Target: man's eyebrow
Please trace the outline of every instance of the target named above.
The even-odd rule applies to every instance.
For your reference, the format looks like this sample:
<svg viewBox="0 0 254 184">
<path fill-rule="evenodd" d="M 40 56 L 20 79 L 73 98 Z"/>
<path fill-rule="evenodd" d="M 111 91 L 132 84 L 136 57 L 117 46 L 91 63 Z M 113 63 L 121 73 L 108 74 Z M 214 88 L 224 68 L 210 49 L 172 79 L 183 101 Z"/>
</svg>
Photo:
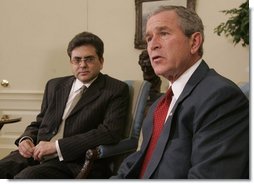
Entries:
<svg viewBox="0 0 254 184">
<path fill-rule="evenodd" d="M 158 31 L 171 30 L 166 26 L 158 26 L 160 27 L 156 27 L 155 30 L 155 31 L 160 32 Z M 144 38 L 146 38 L 151 34 L 148 32 L 146 32 L 144 36 Z"/>
<path fill-rule="evenodd" d="M 159 31 L 168 30 L 170 29 L 166 26 L 162 26 L 160 27 L 156 27 L 156 31 Z"/>
<path fill-rule="evenodd" d="M 86 56 L 83 57 L 85 58 L 94 58 L 96 56 L 90 55 Z"/>
<path fill-rule="evenodd" d="M 96 56 L 90 55 L 87 56 L 82 57 L 78 56 L 74 56 L 74 58 L 92 58 Z"/>
</svg>

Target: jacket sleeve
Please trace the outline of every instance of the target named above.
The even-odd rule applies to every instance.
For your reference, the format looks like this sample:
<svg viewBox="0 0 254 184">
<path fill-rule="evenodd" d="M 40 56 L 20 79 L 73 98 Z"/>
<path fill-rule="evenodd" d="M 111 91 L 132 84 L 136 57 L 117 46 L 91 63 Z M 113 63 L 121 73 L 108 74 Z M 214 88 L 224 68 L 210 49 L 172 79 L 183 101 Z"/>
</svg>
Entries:
<svg viewBox="0 0 254 184">
<path fill-rule="evenodd" d="M 40 126 L 43 118 L 47 110 L 48 106 L 48 102 L 50 101 L 49 96 L 51 95 L 48 95 L 49 91 L 49 82 L 47 82 L 44 93 L 42 102 L 41 107 L 40 113 L 37 115 L 36 120 L 36 121 L 31 122 L 30 125 L 28 125 L 23 133 L 19 138 L 15 140 L 15 144 L 18 146 L 20 139 L 22 139 L 24 137 L 29 137 L 36 145 L 37 139 L 37 137 L 39 129 Z"/>
<path fill-rule="evenodd" d="M 121 164 L 116 175 L 111 177 L 111 179 L 134 179 L 138 178 L 139 173 L 139 169 L 133 167 L 137 167 L 141 164 L 136 164 L 136 163 L 139 159 L 141 153 L 142 152 L 138 151 L 134 153 L 133 153 L 126 158 L 124 160 Z"/>
<path fill-rule="evenodd" d="M 193 126 L 193 135 L 191 163 L 192 167 L 189 171 L 188 178 L 215 178 L 219 179 L 226 178 L 248 178 L 249 146 L 249 102 L 241 92 L 240 89 L 237 89 L 233 86 L 228 86 L 217 90 L 216 93 L 212 93 L 205 101 L 200 96 L 200 101 L 203 101 L 198 108 Z"/>
</svg>

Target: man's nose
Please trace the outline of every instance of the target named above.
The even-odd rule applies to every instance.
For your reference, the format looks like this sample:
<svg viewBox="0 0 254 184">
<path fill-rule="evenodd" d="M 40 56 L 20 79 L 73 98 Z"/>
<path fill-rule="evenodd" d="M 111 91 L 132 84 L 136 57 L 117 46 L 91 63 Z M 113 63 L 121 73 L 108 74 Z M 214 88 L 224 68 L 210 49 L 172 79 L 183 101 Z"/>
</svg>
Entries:
<svg viewBox="0 0 254 184">
<path fill-rule="evenodd" d="M 161 47 L 160 40 L 161 39 L 157 36 L 154 36 L 150 41 L 148 44 L 148 48 L 149 46 L 151 50 L 153 50 L 157 49 Z"/>
</svg>

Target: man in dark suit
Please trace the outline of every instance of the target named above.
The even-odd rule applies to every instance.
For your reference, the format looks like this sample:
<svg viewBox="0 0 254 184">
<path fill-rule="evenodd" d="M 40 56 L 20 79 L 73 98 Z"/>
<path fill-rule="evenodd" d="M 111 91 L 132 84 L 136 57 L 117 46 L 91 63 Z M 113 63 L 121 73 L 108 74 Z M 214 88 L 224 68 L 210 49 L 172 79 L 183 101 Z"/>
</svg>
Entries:
<svg viewBox="0 0 254 184">
<path fill-rule="evenodd" d="M 211 178 L 218 179 L 249 178 L 249 102 L 237 85 L 217 73 L 212 69 L 202 60 L 203 50 L 202 46 L 204 39 L 203 23 L 196 13 L 183 7 L 173 6 L 161 7 L 149 16 L 146 27 L 146 32 L 145 36 L 147 44 L 147 48 L 155 73 L 164 77 L 169 81 L 170 88 L 166 94 L 167 98 L 163 96 L 154 103 L 149 110 L 143 124 L 143 141 L 140 150 L 132 154 L 124 160 L 117 174 L 111 178 L 178 179 L 196 179 L 200 178 L 207 179 Z M 162 121 L 157 119 L 159 113 L 161 117 L 166 116 Z M 161 105 L 163 100 L 164 104 L 169 103 L 169 108 L 165 109 L 166 105 Z M 159 128 L 160 122 L 162 122 L 161 129 Z"/>
<path fill-rule="evenodd" d="M 120 140 L 127 117 L 129 96 L 128 86 L 124 83 L 100 72 L 103 67 L 104 59 L 103 60 L 104 45 L 102 40 L 97 36 L 88 32 L 82 32 L 74 37 L 69 43 L 67 51 L 70 58 L 70 63 L 74 76 L 70 76 L 52 79 L 47 83 L 42 103 L 41 110 L 35 121 L 30 124 L 19 138 L 15 142 L 19 149 L 14 151 L 0 161 L 0 174 L 1 178 L 24 178 L 31 179 L 44 178 L 48 179 L 53 178 L 75 178 L 81 169 L 83 164 L 86 150 L 93 148 L 101 144 L 111 144 L 116 143 Z M 95 164 L 89 178 L 106 178 L 110 176 L 109 161 L 104 159 L 94 163 Z M 75 106 L 71 105 L 77 101 Z"/>
</svg>

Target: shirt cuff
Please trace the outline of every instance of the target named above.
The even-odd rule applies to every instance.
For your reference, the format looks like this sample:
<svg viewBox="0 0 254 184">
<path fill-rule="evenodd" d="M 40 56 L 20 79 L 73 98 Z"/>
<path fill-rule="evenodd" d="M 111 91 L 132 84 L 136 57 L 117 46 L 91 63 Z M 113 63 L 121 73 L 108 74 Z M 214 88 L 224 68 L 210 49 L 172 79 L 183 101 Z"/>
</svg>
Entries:
<svg viewBox="0 0 254 184">
<path fill-rule="evenodd" d="M 62 155 L 61 152 L 58 141 L 57 139 L 55 142 L 57 152 L 59 159 L 59 161 L 63 161 L 64 160 Z"/>
<path fill-rule="evenodd" d="M 20 144 L 23 140 L 28 139 L 32 141 L 33 144 L 34 142 L 32 138 L 28 136 L 25 136 L 23 137 L 19 140 L 18 144 Z"/>
</svg>

